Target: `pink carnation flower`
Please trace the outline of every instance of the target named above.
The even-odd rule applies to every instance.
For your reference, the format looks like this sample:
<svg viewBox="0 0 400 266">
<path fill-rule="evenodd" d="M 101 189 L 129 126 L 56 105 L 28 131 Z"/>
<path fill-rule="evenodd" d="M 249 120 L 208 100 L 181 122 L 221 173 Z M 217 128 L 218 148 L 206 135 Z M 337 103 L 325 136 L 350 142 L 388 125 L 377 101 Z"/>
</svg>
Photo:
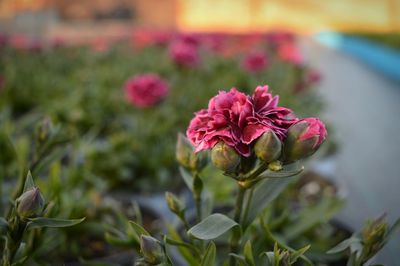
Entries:
<svg viewBox="0 0 400 266">
<path fill-rule="evenodd" d="M 134 77 L 128 80 L 125 85 L 125 91 L 127 99 L 129 102 L 138 107 L 147 107 L 152 106 L 158 103 L 164 99 L 169 92 L 169 88 L 167 82 L 161 79 L 158 75 L 154 74 L 142 74 Z"/>
<path fill-rule="evenodd" d="M 247 157 L 251 155 L 251 146 L 253 142 L 265 132 L 269 130 L 273 130 L 281 140 L 285 139 L 287 130 L 291 125 L 298 121 L 294 116 L 291 110 L 283 107 L 278 107 L 278 96 L 273 97 L 268 91 L 268 86 L 258 86 L 251 97 L 232 88 L 229 92 L 221 91 L 209 101 L 208 108 L 200 110 L 191 121 L 187 130 L 187 137 L 193 143 L 196 148 L 196 152 L 203 150 L 210 149 L 217 143 L 221 141 L 234 148 L 242 155 Z"/>
<path fill-rule="evenodd" d="M 250 53 L 243 59 L 242 63 L 242 67 L 246 70 L 250 72 L 258 72 L 262 71 L 266 68 L 268 64 L 268 60 L 266 55 L 264 52 L 260 51 L 255 51 Z"/>
<path fill-rule="evenodd" d="M 170 46 L 169 50 L 169 54 L 172 60 L 178 65 L 188 67 L 193 67 L 199 64 L 200 60 L 198 53 L 197 47 L 194 45 L 184 42 L 175 42 Z"/>
</svg>

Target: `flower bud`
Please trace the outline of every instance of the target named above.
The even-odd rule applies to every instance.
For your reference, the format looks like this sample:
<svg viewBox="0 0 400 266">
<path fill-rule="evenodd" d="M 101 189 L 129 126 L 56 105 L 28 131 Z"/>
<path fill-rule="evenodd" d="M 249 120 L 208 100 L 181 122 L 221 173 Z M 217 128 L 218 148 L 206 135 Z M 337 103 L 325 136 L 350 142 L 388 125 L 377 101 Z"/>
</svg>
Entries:
<svg viewBox="0 0 400 266">
<path fill-rule="evenodd" d="M 269 130 L 263 134 L 256 142 L 254 148 L 255 153 L 258 158 L 263 161 L 268 163 L 272 162 L 276 160 L 280 157 L 282 148 L 282 144 L 278 137 L 276 135 L 272 130 Z"/>
<path fill-rule="evenodd" d="M 195 153 L 195 151 L 194 147 L 190 142 L 183 134 L 179 133 L 178 134 L 178 138 L 176 148 L 176 158 L 179 163 L 184 167 L 188 169 L 194 170 L 198 170 L 198 171 L 205 167 L 205 166 L 207 162 L 207 158 L 204 153 Z"/>
<path fill-rule="evenodd" d="M 39 215 L 43 212 L 44 206 L 44 199 L 41 194 L 39 188 L 35 187 L 33 187 L 22 194 L 17 200 L 17 213 L 21 218 L 25 218 L 25 219 L 34 217 Z"/>
<path fill-rule="evenodd" d="M 218 142 L 213 148 L 211 154 L 211 159 L 213 164 L 219 169 L 225 172 L 234 172 L 237 168 L 240 163 L 240 156 L 236 151 L 235 149 L 229 146 L 223 142 Z"/>
<path fill-rule="evenodd" d="M 142 255 L 143 255 L 145 261 L 154 265 L 158 264 L 162 261 L 163 255 L 162 247 L 161 246 L 158 240 L 150 236 L 145 235 L 141 235 L 140 246 Z"/>
<path fill-rule="evenodd" d="M 367 250 L 369 254 L 367 255 L 375 255 L 375 253 L 379 251 L 384 244 L 385 242 L 387 233 L 389 229 L 388 223 L 387 223 L 385 214 L 376 220 L 371 222 L 371 221 L 366 225 L 362 231 L 362 237 L 363 243 Z"/>
<path fill-rule="evenodd" d="M 321 144 L 323 143 L 327 136 L 327 132 L 325 126 L 322 121 L 317 118 L 307 118 L 301 120 L 295 124 L 290 127 L 287 134 L 287 138 L 284 144 L 284 157 L 286 163 L 290 163 L 304 158 L 310 156 L 317 151 Z"/>
<path fill-rule="evenodd" d="M 167 192 L 165 194 L 166 201 L 169 208 L 172 212 L 178 215 L 180 215 L 184 209 L 184 207 L 182 203 L 173 193 Z"/>
</svg>

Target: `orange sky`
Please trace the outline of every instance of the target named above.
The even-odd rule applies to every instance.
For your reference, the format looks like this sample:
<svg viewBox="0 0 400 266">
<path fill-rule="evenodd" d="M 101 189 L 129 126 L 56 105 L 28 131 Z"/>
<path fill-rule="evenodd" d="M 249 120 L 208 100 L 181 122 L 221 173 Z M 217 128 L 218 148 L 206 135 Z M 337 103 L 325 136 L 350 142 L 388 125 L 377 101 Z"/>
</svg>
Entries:
<svg viewBox="0 0 400 266">
<path fill-rule="evenodd" d="M 361 31 L 400 31 L 400 0 L 292 0 L 177 0 L 179 9 L 177 25 L 181 28 L 187 30 L 217 30 L 232 31 L 265 30 L 277 28 L 288 29 L 304 32 L 311 32 L 329 29 L 348 31 L 356 30 Z"/>
</svg>

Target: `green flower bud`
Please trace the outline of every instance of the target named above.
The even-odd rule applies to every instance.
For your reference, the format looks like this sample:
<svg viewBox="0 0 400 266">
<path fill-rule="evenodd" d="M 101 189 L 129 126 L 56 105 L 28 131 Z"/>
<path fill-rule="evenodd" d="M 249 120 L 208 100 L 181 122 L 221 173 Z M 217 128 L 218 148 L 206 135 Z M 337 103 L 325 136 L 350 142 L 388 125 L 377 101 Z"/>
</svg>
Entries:
<svg viewBox="0 0 400 266">
<path fill-rule="evenodd" d="M 39 215 L 43 212 L 44 206 L 44 199 L 40 192 L 39 188 L 35 187 L 33 187 L 25 192 L 18 198 L 16 202 L 17 204 L 17 213 L 20 217 L 25 219 L 34 217 Z"/>
<path fill-rule="evenodd" d="M 146 262 L 151 263 L 151 265 L 155 265 L 161 263 L 161 262 L 163 258 L 163 251 L 161 246 L 158 240 L 150 236 L 145 235 L 141 235 L 140 246 L 143 257 Z"/>
<path fill-rule="evenodd" d="M 173 193 L 167 192 L 165 194 L 166 201 L 169 208 L 172 212 L 178 215 L 182 215 L 181 214 L 184 209 L 184 207 L 182 203 Z"/>
<path fill-rule="evenodd" d="M 207 163 L 207 156 L 203 153 L 195 153 L 195 151 L 194 147 L 190 142 L 183 134 L 179 133 L 178 134 L 178 138 L 176 148 L 176 158 L 179 163 L 184 167 L 191 170 L 195 170 L 199 171 L 203 168 L 204 168 Z"/>
<path fill-rule="evenodd" d="M 389 229 L 388 223 L 387 223 L 385 214 L 374 221 L 371 221 L 367 223 L 367 224 L 362 231 L 362 237 L 363 243 L 368 254 L 368 255 L 372 256 L 376 253 L 381 249 L 385 242 L 387 233 Z"/>
<path fill-rule="evenodd" d="M 324 124 L 317 118 L 307 118 L 301 120 L 295 124 L 290 127 L 287 133 L 287 138 L 284 144 L 284 157 L 285 163 L 290 163 L 310 156 L 318 150 L 320 146 L 325 140 L 327 136 L 327 132 Z"/>
<path fill-rule="evenodd" d="M 211 160 L 214 165 L 219 169 L 225 172 L 231 173 L 235 171 L 239 165 L 241 161 L 241 157 L 240 156 L 236 151 L 235 149 L 229 146 L 223 142 L 218 142 L 213 148 L 211 154 Z"/>
<path fill-rule="evenodd" d="M 263 134 L 256 142 L 254 148 L 255 153 L 258 158 L 263 161 L 268 163 L 272 162 L 276 160 L 280 157 L 282 149 L 282 144 L 278 137 L 276 135 L 272 130 L 269 130 Z"/>
</svg>

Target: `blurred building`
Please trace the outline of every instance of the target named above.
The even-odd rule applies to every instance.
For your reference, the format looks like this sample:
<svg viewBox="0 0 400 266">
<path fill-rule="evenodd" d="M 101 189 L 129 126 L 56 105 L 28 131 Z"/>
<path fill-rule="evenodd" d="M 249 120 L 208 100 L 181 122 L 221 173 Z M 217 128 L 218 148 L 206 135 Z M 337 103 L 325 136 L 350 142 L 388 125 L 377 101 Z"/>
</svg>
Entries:
<svg viewBox="0 0 400 266">
<path fill-rule="evenodd" d="M 338 0 L 332 1 L 310 0 L 1 0 L 0 5 L 0 16 L 1 30 L 8 29 L 40 33 L 45 32 L 55 24 L 72 23 L 79 22 L 81 26 L 90 23 L 115 23 L 129 26 L 167 28 L 177 28 L 186 30 L 203 31 L 261 31 L 271 29 L 288 29 L 300 32 L 310 32 L 329 29 L 344 31 L 373 31 L 384 32 L 400 30 L 400 0 Z"/>
</svg>

